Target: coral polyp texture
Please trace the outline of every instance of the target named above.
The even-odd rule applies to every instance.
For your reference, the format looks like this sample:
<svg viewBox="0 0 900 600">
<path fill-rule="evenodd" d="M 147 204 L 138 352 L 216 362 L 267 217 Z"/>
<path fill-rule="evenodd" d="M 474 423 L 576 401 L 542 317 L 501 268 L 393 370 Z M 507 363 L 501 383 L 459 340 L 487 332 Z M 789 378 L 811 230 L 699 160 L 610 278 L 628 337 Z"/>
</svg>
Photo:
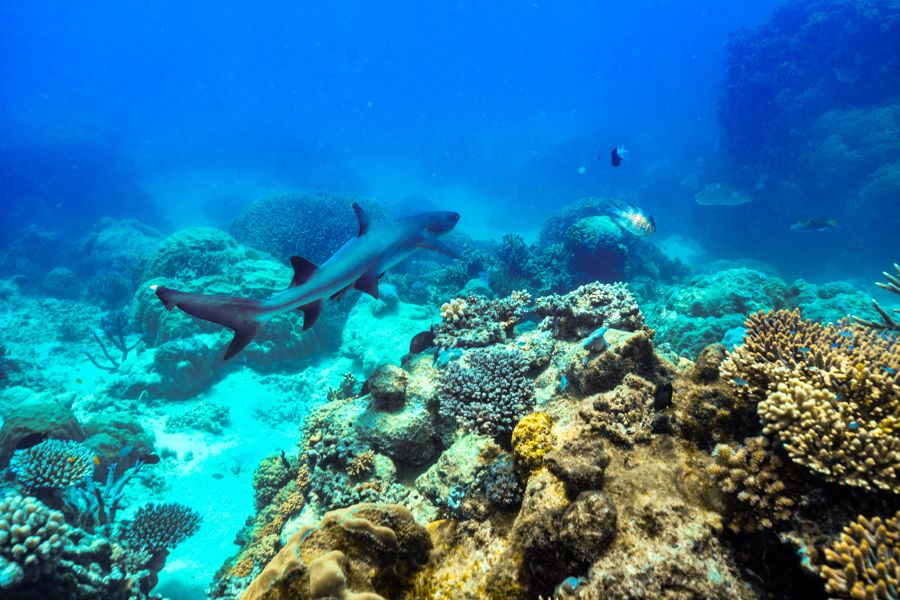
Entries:
<svg viewBox="0 0 900 600">
<path fill-rule="evenodd" d="M 199 513 L 188 507 L 177 503 L 165 503 L 163 504 L 151 504 L 141 507 L 137 512 L 132 520 L 126 523 L 123 532 L 124 537 L 133 548 L 154 552 L 173 548 L 198 531 L 202 519 Z"/>
<path fill-rule="evenodd" d="M 880 517 L 868 518 L 860 516 L 844 528 L 838 540 L 825 550 L 825 559 L 828 564 L 822 567 L 820 573 L 826 581 L 825 587 L 830 597 L 837 598 L 892 600 L 900 597 L 900 510 L 893 517 L 884 519 Z"/>
<path fill-rule="evenodd" d="M 763 422 L 763 432 L 779 440 L 792 460 L 837 483 L 900 493 L 900 356 L 900 344 L 897 337 L 866 326 L 843 321 L 826 325 L 802 319 L 799 312 L 776 311 L 769 313 L 757 313 L 749 318 L 743 344 L 735 349 L 723 365 L 724 369 L 752 393 L 762 397 L 756 409 Z"/>
<path fill-rule="evenodd" d="M 435 343 L 442 348 L 463 348 L 482 347 L 506 341 L 512 337 L 514 327 L 522 318 L 527 311 L 532 299 L 527 291 L 516 291 L 506 298 L 492 300 L 482 296 L 471 295 L 465 298 L 455 298 L 441 307 L 441 322 L 435 326 Z"/>
<path fill-rule="evenodd" d="M 730 499 L 731 504 L 728 508 L 728 525 L 734 531 L 752 531 L 771 528 L 774 523 L 786 521 L 793 516 L 796 490 L 788 487 L 782 477 L 783 461 L 769 446 L 765 437 L 757 436 L 746 440 L 739 446 L 724 444 L 717 445 L 713 452 L 715 461 L 708 470 L 720 488 Z"/>
<path fill-rule="evenodd" d="M 634 297 L 625 284 L 620 283 L 612 284 L 591 283 L 580 287 L 564 295 L 552 295 L 540 297 L 535 301 L 535 311 L 546 319 L 546 328 L 551 329 L 556 337 L 565 339 L 584 338 L 600 327 L 612 328 L 630 331 L 640 330 L 644 326 L 643 316 Z"/>
<path fill-rule="evenodd" d="M 10 470 L 16 474 L 18 482 L 28 489 L 38 489 L 42 488 L 61 489 L 77 484 L 93 475 L 95 451 L 79 442 L 49 439 L 29 448 L 15 451 L 10 462 Z"/>
<path fill-rule="evenodd" d="M 65 523 L 62 512 L 50 509 L 35 498 L 14 493 L 6 495 L 0 502 L 0 591 L 16 586 L 27 579 L 35 578 L 53 568 L 64 548 L 70 529 Z"/>
<path fill-rule="evenodd" d="M 511 432 L 517 421 L 528 412 L 533 403 L 533 383 L 527 375 L 529 367 L 526 355 L 516 348 L 493 347 L 471 350 L 459 361 L 448 364 L 441 377 L 439 392 L 440 414 L 457 421 L 464 429 L 488 435 L 507 433 Z"/>
</svg>

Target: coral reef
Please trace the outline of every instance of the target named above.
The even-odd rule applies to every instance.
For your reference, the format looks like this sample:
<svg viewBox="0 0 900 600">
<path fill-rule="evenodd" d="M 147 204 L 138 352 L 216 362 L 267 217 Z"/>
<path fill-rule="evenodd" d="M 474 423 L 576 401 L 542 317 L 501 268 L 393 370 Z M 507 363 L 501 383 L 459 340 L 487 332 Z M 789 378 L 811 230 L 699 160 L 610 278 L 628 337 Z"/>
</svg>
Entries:
<svg viewBox="0 0 900 600">
<path fill-rule="evenodd" d="M 174 432 L 188 430 L 200 430 L 215 434 L 219 434 L 228 423 L 230 410 L 228 406 L 220 405 L 207 401 L 202 401 L 193 407 L 168 418 L 165 427 L 167 432 Z"/>
<path fill-rule="evenodd" d="M 840 538 L 825 550 L 825 559 L 829 563 L 821 568 L 821 575 L 826 581 L 826 591 L 834 598 L 895 598 L 900 587 L 900 510 L 893 517 L 885 519 L 878 517 L 870 519 L 860 516 L 844 528 Z"/>
<path fill-rule="evenodd" d="M 440 411 L 442 415 L 459 423 L 464 429 L 488 435 L 501 435 L 510 433 L 518 420 L 530 409 L 533 402 L 533 388 L 531 380 L 527 376 L 529 365 L 524 353 L 516 348 L 493 347 L 475 349 L 466 353 L 460 361 L 449 364 L 441 375 L 439 391 Z"/>
<path fill-rule="evenodd" d="M 93 475 L 95 455 L 90 448 L 79 442 L 49 439 L 30 448 L 17 450 L 11 458 L 9 468 L 16 476 L 21 485 L 30 490 L 45 488 L 62 489 L 79 483 Z"/>
<path fill-rule="evenodd" d="M 526 415 L 520 419 L 513 430 L 512 439 L 512 448 L 517 464 L 524 468 L 528 473 L 532 473 L 543 466 L 544 457 L 554 447 L 555 439 L 552 432 L 553 422 L 550 416 L 542 412 L 536 412 Z"/>
<path fill-rule="evenodd" d="M 863 319 L 854 316 L 854 320 L 863 325 L 874 328 L 884 330 L 900 331 L 900 322 L 898 322 L 885 310 L 879 305 L 877 301 L 873 300 L 873 307 L 879 314 L 881 321 Z M 877 282 L 876 285 L 891 293 L 900 295 L 900 265 L 895 263 L 894 267 L 896 275 L 892 275 L 886 272 L 883 273 L 887 283 Z M 900 308 L 896 308 L 891 312 L 900 313 Z"/>
<path fill-rule="evenodd" d="M 123 537 L 132 547 L 153 552 L 173 548 L 189 537 L 196 533 L 202 520 L 200 514 L 186 506 L 177 503 L 155 504 L 151 503 L 140 508 L 131 520 L 127 521 L 123 527 Z"/>
<path fill-rule="evenodd" d="M 304 528 L 293 536 L 240 597 L 244 600 L 311 599 L 329 597 L 369 600 L 401 597 L 411 586 L 412 577 L 428 560 L 432 544 L 426 530 L 417 524 L 408 510 L 398 505 L 360 504 L 326 514 L 318 525 Z"/>
<path fill-rule="evenodd" d="M 53 569 L 65 545 L 69 529 L 59 511 L 50 510 L 35 498 L 22 496 L 18 494 L 7 494 L 0 503 L 0 590 L 13 588 L 27 579 L 33 579 Z"/>
<path fill-rule="evenodd" d="M 516 291 L 506 298 L 493 300 L 480 296 L 471 295 L 466 298 L 455 298 L 441 308 L 442 321 L 434 327 L 435 344 L 442 348 L 478 348 L 509 340 L 517 323 L 522 319 L 531 302 L 531 295 L 524 291 Z"/>
<path fill-rule="evenodd" d="M 600 327 L 614 328 L 629 331 L 634 331 L 643 328 L 643 316 L 634 298 L 626 286 L 622 284 L 609 284 L 593 283 L 582 286 L 567 294 L 539 297 L 535 303 L 535 311 L 545 319 L 541 326 L 553 332 L 554 337 L 565 339 L 584 338 Z"/>
</svg>

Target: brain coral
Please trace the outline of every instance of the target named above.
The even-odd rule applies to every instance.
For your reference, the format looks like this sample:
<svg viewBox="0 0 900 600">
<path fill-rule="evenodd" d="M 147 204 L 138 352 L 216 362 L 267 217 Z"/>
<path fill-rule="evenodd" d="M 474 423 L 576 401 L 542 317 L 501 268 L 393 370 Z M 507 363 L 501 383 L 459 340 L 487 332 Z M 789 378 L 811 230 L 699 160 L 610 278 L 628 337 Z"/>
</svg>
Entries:
<svg viewBox="0 0 900 600">
<path fill-rule="evenodd" d="M 94 453 L 90 448 L 79 442 L 49 439 L 30 448 L 17 450 L 10 461 L 10 468 L 24 487 L 28 489 L 50 488 L 55 489 L 62 489 L 80 482 L 91 476 L 94 469 Z"/>
<path fill-rule="evenodd" d="M 466 429 L 487 435 L 495 435 L 511 432 L 517 421 L 529 410 L 533 403 L 533 383 L 527 375 L 529 370 L 527 356 L 517 348 L 497 347 L 473 349 L 459 361 L 451 362 L 443 372 L 439 385 L 440 413 L 446 417 L 454 419 Z"/>
</svg>

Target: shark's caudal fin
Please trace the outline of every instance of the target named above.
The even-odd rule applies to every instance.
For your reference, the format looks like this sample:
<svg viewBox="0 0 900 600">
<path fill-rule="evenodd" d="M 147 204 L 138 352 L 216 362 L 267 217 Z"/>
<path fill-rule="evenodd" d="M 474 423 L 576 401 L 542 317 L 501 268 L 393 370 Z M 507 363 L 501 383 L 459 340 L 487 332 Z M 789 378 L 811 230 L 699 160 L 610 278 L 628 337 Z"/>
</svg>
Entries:
<svg viewBox="0 0 900 600">
<path fill-rule="evenodd" d="M 200 319 L 228 327 L 234 331 L 234 336 L 224 356 L 225 361 L 232 358 L 252 341 L 260 328 L 261 302 L 254 299 L 183 292 L 161 286 L 153 286 L 152 288 L 168 310 L 177 307 L 186 313 Z"/>
</svg>

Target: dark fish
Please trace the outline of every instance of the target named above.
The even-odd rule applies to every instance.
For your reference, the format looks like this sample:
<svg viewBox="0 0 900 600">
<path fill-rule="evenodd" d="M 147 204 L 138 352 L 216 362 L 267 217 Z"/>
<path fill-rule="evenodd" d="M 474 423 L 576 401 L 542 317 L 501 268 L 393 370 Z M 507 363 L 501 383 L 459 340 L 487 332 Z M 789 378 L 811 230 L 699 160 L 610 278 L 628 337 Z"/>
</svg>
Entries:
<svg viewBox="0 0 900 600">
<path fill-rule="evenodd" d="M 30 448 L 35 446 L 48 439 L 50 434 L 46 432 L 36 432 L 26 435 L 18 440 L 15 445 L 15 449 L 21 450 Z"/>
<path fill-rule="evenodd" d="M 225 476 L 221 473 L 217 473 L 219 472 L 211 474 L 211 476 L 215 479 L 223 479 L 224 477 Z"/>
<path fill-rule="evenodd" d="M 151 465 L 160 463 L 161 458 L 156 454 L 144 454 L 139 457 L 141 461 L 147 464 L 151 464 Z"/>
<path fill-rule="evenodd" d="M 627 154 L 627 152 L 623 145 L 612 149 L 611 154 L 611 165 L 614 167 L 619 167 Z"/>
<path fill-rule="evenodd" d="M 285 469 L 289 471 L 291 470 L 291 466 L 289 461 L 287 458 L 284 450 L 280 450 L 280 457 L 282 464 L 285 468 Z"/>
<path fill-rule="evenodd" d="M 814 218 L 800 221 L 790 226 L 790 230 L 797 232 L 821 232 L 837 228 L 838 224 L 836 220 L 830 219 Z"/>
<path fill-rule="evenodd" d="M 417 333 L 412 339 L 409 346 L 409 354 L 417 354 L 434 345 L 434 334 L 432 330 Z"/>
</svg>

